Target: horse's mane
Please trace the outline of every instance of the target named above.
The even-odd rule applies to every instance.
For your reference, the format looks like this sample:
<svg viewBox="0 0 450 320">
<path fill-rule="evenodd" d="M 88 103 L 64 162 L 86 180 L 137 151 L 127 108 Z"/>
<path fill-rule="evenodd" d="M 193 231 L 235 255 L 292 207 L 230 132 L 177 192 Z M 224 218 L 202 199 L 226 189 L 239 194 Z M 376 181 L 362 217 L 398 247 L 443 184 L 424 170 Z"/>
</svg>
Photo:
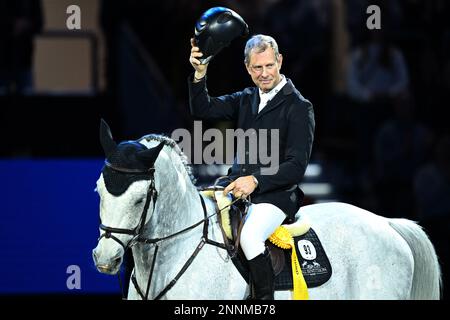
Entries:
<svg viewBox="0 0 450 320">
<path fill-rule="evenodd" d="M 163 135 L 153 134 L 149 134 L 144 136 L 140 139 L 138 141 L 144 139 L 147 141 L 152 141 L 163 142 L 165 146 L 168 146 L 179 156 L 188 176 L 193 184 L 195 185 L 196 181 L 195 177 L 193 174 L 193 169 L 191 165 L 189 164 L 187 156 L 185 155 L 174 140 L 168 137 Z"/>
</svg>

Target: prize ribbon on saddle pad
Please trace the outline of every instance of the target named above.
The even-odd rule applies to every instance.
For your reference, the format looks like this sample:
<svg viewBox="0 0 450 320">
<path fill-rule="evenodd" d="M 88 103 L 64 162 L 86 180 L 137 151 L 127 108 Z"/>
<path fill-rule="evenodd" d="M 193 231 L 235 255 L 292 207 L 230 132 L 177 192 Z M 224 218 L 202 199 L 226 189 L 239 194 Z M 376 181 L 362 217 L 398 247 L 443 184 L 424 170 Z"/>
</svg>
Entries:
<svg viewBox="0 0 450 320">
<path fill-rule="evenodd" d="M 290 232 L 284 227 L 280 225 L 275 231 L 268 239 L 275 245 L 283 249 L 291 249 L 291 259 L 293 282 L 293 296 L 294 300 L 308 300 L 309 296 L 307 286 L 304 278 L 301 269 L 296 252 L 295 246 L 294 239 Z"/>
</svg>

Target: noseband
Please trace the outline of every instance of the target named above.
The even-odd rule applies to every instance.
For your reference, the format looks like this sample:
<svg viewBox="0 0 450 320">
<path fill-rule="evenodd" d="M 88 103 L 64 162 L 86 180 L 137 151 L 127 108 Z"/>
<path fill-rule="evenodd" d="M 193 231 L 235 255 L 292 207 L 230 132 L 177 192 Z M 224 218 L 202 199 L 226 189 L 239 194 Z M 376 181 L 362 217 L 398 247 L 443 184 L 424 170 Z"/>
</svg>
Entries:
<svg viewBox="0 0 450 320">
<path fill-rule="evenodd" d="M 155 204 L 157 200 L 157 192 L 155 187 L 155 183 L 154 174 L 155 169 L 156 168 L 152 167 L 147 170 L 132 169 L 115 166 L 109 162 L 105 160 L 105 165 L 111 169 L 118 172 L 125 173 L 137 173 L 147 175 L 150 177 L 150 183 L 146 195 L 146 199 L 144 207 L 138 224 L 135 228 L 131 229 L 118 228 L 106 226 L 101 222 L 99 228 L 105 232 L 99 237 L 98 242 L 103 238 L 109 239 L 110 238 L 117 242 L 123 247 L 125 252 L 137 243 L 143 232 L 149 206 L 151 201 Z M 113 233 L 120 234 L 124 234 L 133 236 L 131 240 L 130 240 L 126 246 L 120 239 L 113 235 Z M 153 210 L 156 208 L 154 204 Z"/>
</svg>

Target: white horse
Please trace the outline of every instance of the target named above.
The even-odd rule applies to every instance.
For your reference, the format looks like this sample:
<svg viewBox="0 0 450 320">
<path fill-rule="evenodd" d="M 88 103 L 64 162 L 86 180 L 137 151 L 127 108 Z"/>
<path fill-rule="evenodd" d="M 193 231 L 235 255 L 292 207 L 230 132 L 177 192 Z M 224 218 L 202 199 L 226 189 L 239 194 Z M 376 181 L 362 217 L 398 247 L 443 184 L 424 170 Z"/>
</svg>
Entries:
<svg viewBox="0 0 450 320">
<path fill-rule="evenodd" d="M 101 139 L 107 158 L 105 168 L 97 182 L 97 190 L 100 197 L 101 236 L 93 253 L 94 261 L 99 272 L 114 274 L 119 272 L 125 249 L 131 247 L 135 265 L 133 272 L 135 281 L 129 285 L 128 299 L 245 299 L 250 291 L 247 284 L 229 258 L 226 251 L 215 244 L 224 242 L 213 202 L 209 198 L 201 200 L 185 158 L 175 142 L 167 137 L 148 135 L 137 141 L 116 145 L 106 124 L 102 122 Z M 441 275 L 437 257 L 433 246 L 424 232 L 416 223 L 405 219 L 388 219 L 349 204 L 334 202 L 302 206 L 297 215 L 307 216 L 321 241 L 333 269 L 332 277 L 324 285 L 308 289 L 310 299 L 440 299 Z M 291 291 L 277 291 L 274 299 L 291 299 Z M 128 181 L 125 186 L 110 186 L 122 178 Z M 108 189 L 122 188 L 120 195 L 109 193 Z M 205 243 L 204 236 L 206 231 L 212 243 Z M 124 161 L 131 163 L 128 168 L 124 167 Z M 134 165 L 132 161 L 138 161 L 140 165 Z M 206 210 L 205 214 L 202 204 L 203 200 Z"/>
</svg>

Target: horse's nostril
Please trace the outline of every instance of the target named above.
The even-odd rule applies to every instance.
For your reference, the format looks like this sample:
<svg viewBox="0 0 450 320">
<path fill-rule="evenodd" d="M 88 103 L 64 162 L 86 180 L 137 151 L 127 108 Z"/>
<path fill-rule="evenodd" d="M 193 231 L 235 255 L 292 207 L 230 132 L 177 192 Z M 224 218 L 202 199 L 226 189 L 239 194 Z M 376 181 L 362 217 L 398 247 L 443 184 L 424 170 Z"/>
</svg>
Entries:
<svg viewBox="0 0 450 320">
<path fill-rule="evenodd" d="M 117 257 L 117 258 L 113 260 L 115 265 L 118 265 L 121 261 L 122 258 L 121 257 Z"/>
</svg>

